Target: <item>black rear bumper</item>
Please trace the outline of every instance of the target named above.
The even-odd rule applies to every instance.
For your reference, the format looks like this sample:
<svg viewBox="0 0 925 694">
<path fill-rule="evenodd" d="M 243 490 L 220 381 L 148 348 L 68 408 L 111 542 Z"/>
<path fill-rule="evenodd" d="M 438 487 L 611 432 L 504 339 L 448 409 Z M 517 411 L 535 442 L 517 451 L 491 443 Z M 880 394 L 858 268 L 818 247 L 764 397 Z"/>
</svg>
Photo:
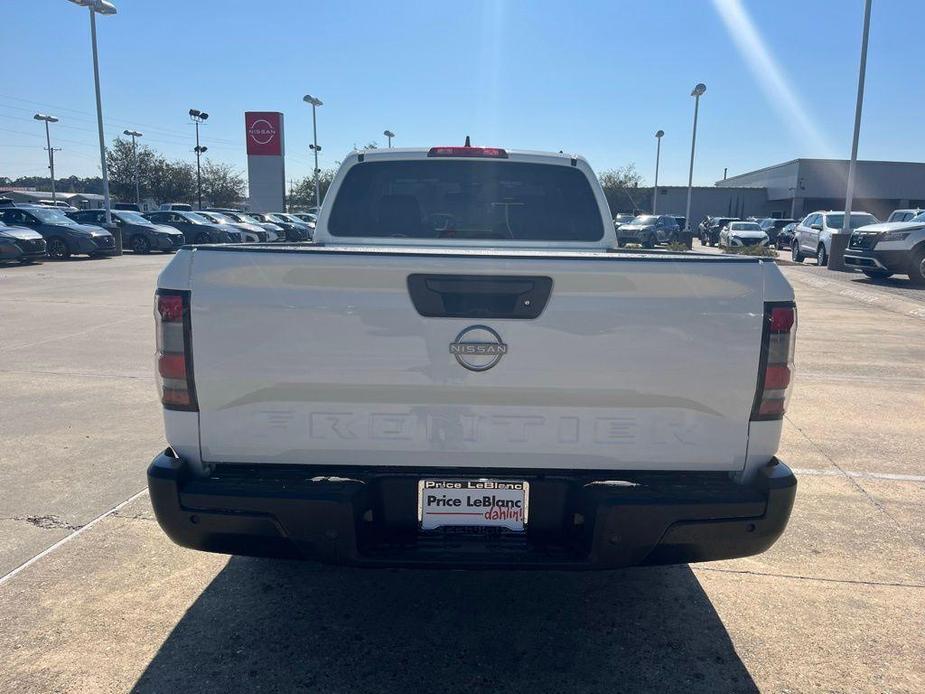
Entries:
<svg viewBox="0 0 925 694">
<path fill-rule="evenodd" d="M 180 546 L 221 553 L 313 559 L 329 563 L 381 567 L 605 569 L 647 564 L 686 563 L 748 556 L 769 549 L 786 527 L 795 497 L 796 479 L 788 467 L 775 459 L 761 470 L 750 485 L 737 485 L 723 473 L 667 473 L 548 470 L 470 470 L 378 468 L 323 468 L 319 466 L 216 465 L 209 477 L 194 477 L 187 464 L 168 449 L 154 460 L 147 471 L 150 496 L 157 520 L 168 536 Z M 477 534 L 443 531 L 419 532 L 417 525 L 417 481 L 423 477 L 478 477 L 486 475 L 504 479 L 527 479 L 530 483 L 530 515 L 527 533 Z"/>
</svg>

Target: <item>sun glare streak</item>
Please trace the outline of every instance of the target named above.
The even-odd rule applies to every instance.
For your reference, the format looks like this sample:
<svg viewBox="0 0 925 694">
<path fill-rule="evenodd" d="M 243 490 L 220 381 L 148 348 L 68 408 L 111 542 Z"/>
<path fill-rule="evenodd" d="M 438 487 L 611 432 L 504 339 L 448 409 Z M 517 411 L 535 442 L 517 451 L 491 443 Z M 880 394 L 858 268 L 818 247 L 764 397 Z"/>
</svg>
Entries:
<svg viewBox="0 0 925 694">
<path fill-rule="evenodd" d="M 476 122 L 484 128 L 485 132 L 473 134 L 483 143 L 489 138 L 496 137 L 500 126 L 500 108 L 502 79 L 501 68 L 503 59 L 502 52 L 505 35 L 505 5 L 501 2 L 483 4 L 482 9 L 480 39 L 479 88 L 476 111 Z"/>
<path fill-rule="evenodd" d="M 758 82 L 768 101 L 814 156 L 833 157 L 833 148 L 807 114 L 807 110 L 801 102 L 780 66 L 771 54 L 766 44 L 740 0 L 713 0 L 714 8 L 724 23 L 741 56 Z"/>
</svg>

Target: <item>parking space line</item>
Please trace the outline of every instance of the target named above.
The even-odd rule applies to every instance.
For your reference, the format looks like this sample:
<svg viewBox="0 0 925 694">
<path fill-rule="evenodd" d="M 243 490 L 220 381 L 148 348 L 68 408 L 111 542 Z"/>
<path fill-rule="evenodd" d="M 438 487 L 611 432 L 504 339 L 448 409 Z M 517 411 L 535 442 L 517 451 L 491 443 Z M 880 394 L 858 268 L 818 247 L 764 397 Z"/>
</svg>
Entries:
<svg viewBox="0 0 925 694">
<path fill-rule="evenodd" d="M 33 348 L 39 345 L 62 341 L 92 333 L 97 331 L 130 322 L 139 320 L 139 316 L 133 316 L 116 320 L 93 326 L 83 330 L 38 340 L 30 343 L 23 343 L 4 346 L 0 344 L 0 352 L 20 351 Z"/>
<path fill-rule="evenodd" d="M 46 556 L 92 527 L 104 519 L 117 512 L 133 501 L 149 491 L 146 487 L 115 506 L 87 523 L 12 570 L 0 578 L 0 587 L 8 581 L 41 559 Z"/>
<path fill-rule="evenodd" d="M 921 475 L 912 475 L 888 473 L 878 473 L 858 471 L 842 471 L 836 468 L 827 469 L 805 468 L 792 468 L 793 472 L 798 475 L 837 476 L 845 476 L 853 478 L 881 480 L 896 481 L 925 482 L 925 476 Z"/>
<path fill-rule="evenodd" d="M 829 583 L 883 587 L 911 588 L 920 589 L 925 588 L 925 583 L 909 583 L 882 581 L 871 581 L 855 579 L 843 579 L 824 577 L 805 576 L 796 574 L 788 574 L 741 569 L 731 569 L 696 565 L 691 567 L 694 572 L 707 572 L 777 578 L 822 582 Z"/>
<path fill-rule="evenodd" d="M 919 297 L 913 298 L 880 289 L 875 286 L 865 285 L 857 287 L 847 286 L 845 280 L 832 280 L 814 276 L 807 270 L 786 273 L 787 279 L 794 283 L 819 289 L 864 305 L 880 308 L 901 315 L 916 319 L 925 320 L 925 307 Z"/>
</svg>

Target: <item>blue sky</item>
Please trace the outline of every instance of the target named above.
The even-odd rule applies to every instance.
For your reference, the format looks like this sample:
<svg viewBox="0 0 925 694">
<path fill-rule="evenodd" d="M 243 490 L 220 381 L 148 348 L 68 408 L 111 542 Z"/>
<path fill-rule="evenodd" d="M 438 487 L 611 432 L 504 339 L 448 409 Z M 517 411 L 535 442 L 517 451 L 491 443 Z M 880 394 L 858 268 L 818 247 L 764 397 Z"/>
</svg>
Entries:
<svg viewBox="0 0 925 694">
<path fill-rule="evenodd" d="M 203 0 L 113 0 L 120 13 L 97 19 L 107 139 L 130 127 L 146 132 L 143 141 L 172 158 L 193 158 L 189 107 L 211 113 L 201 137 L 213 157 L 245 170 L 243 111 L 280 110 L 286 114 L 287 177 L 309 174 L 310 109 L 300 100 L 307 91 L 325 100 L 318 117 L 323 167 L 333 166 L 352 146 L 374 141 L 384 145 L 383 129 L 396 131 L 396 147 L 462 143 L 466 133 L 477 144 L 581 153 L 599 170 L 634 162 L 648 183 L 654 178 L 655 130 L 664 129 L 660 183 L 686 185 L 693 103 L 689 90 L 700 80 L 709 86 L 701 104 L 695 183 L 712 184 L 728 166 L 730 175 L 801 156 L 849 156 L 864 0 L 655 0 L 584 2 L 339 2 Z M 19 0 L 5 3 L 1 33 L 6 69 L 0 85 L 0 176 L 45 174 L 44 132 L 31 116 L 37 109 L 61 118 L 54 127 L 57 175 L 99 173 L 87 11 L 63 0 Z M 860 158 L 925 162 L 925 53 L 922 49 L 925 3 L 918 0 L 874 0 Z"/>
</svg>

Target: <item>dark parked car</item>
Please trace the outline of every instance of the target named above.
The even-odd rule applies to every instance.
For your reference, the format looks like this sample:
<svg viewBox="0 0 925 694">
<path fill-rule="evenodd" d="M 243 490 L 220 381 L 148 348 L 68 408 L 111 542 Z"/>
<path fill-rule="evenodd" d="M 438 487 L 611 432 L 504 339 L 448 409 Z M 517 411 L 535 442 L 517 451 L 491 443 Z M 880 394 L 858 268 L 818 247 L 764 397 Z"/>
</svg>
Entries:
<svg viewBox="0 0 925 694">
<path fill-rule="evenodd" d="M 295 212 L 290 214 L 313 227 L 317 224 L 317 215 L 307 212 Z"/>
<path fill-rule="evenodd" d="M 256 213 L 252 212 L 248 214 L 262 223 L 271 223 L 280 226 L 284 231 L 286 235 L 286 241 L 292 242 L 299 241 L 307 241 L 311 239 L 311 230 L 305 223 L 297 224 L 292 222 L 273 213 Z"/>
<path fill-rule="evenodd" d="M 628 243 L 639 243 L 645 248 L 651 248 L 660 243 L 669 243 L 673 237 L 677 237 L 679 230 L 676 219 L 670 215 L 640 215 L 629 223 L 621 225 L 616 231 L 618 246 L 622 247 Z"/>
<path fill-rule="evenodd" d="M 720 233 L 725 226 L 734 221 L 743 221 L 738 218 L 722 217 L 711 217 L 708 224 L 700 226 L 700 240 L 702 245 L 707 246 L 718 246 Z"/>
<path fill-rule="evenodd" d="M 312 221 L 304 219 L 300 216 L 290 213 L 273 213 L 275 217 L 281 218 L 294 224 L 301 224 L 308 228 L 308 236 L 309 240 L 313 237 L 316 224 L 316 220 Z"/>
<path fill-rule="evenodd" d="M 17 261 L 21 263 L 27 263 L 46 257 L 46 242 L 39 233 L 26 227 L 8 226 L 0 222 L 0 261 Z"/>
<path fill-rule="evenodd" d="M 114 202 L 111 209 L 116 210 L 122 210 L 140 212 L 141 210 L 138 204 L 134 203 L 120 202 Z"/>
<path fill-rule="evenodd" d="M 793 240 L 796 227 L 799 222 L 793 221 L 779 230 L 775 239 L 772 243 L 778 250 L 780 250 L 791 247 Z"/>
<path fill-rule="evenodd" d="M 168 211 L 154 211 L 143 216 L 156 224 L 168 225 L 182 232 L 187 244 L 236 243 L 243 241 L 241 233 L 227 225 L 222 225 L 214 223 L 205 217 L 195 212 L 176 210 Z"/>
<path fill-rule="evenodd" d="M 215 212 L 220 213 L 239 223 L 256 225 L 266 231 L 268 236 L 266 240 L 270 242 L 283 241 L 286 239 L 286 233 L 278 224 L 262 222 L 256 218 L 247 213 L 232 209 L 214 208 L 210 208 L 207 212 Z"/>
<path fill-rule="evenodd" d="M 71 255 L 82 254 L 93 256 L 111 255 L 115 253 L 115 239 L 107 230 L 95 225 L 80 224 L 66 215 L 58 209 L 35 205 L 17 205 L 0 207 L 0 220 L 8 225 L 26 227 L 39 233 L 46 240 L 48 256 L 55 258 L 66 258 Z"/>
<path fill-rule="evenodd" d="M 123 246 L 137 254 L 146 254 L 154 250 L 165 252 L 172 252 L 183 246 L 185 242 L 183 234 L 173 227 L 155 224 L 136 212 L 125 210 L 111 210 L 111 218 L 114 225 L 121 231 Z M 105 228 L 105 210 L 83 210 L 68 215 L 79 223 L 97 225 Z"/>
<path fill-rule="evenodd" d="M 789 224 L 794 224 L 799 220 L 791 219 L 766 218 L 759 221 L 759 226 L 768 236 L 770 245 L 776 245 L 776 241 L 779 234 L 782 229 Z"/>
</svg>

